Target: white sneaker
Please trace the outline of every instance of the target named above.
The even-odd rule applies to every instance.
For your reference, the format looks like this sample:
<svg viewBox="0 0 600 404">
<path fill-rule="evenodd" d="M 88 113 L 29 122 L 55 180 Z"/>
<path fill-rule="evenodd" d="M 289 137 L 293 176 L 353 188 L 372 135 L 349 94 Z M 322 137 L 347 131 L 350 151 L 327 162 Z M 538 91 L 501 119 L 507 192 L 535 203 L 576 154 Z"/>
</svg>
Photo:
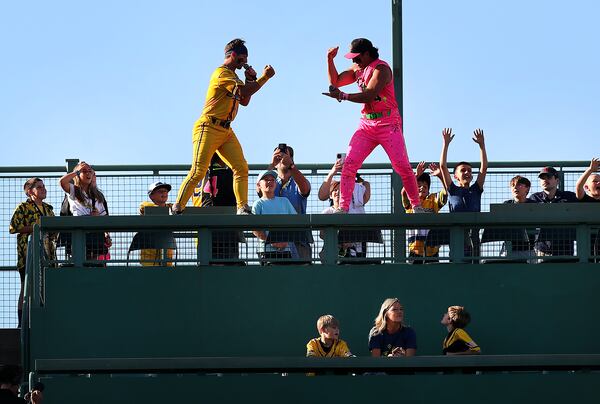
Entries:
<svg viewBox="0 0 600 404">
<path fill-rule="evenodd" d="M 341 208 L 334 208 L 333 212 L 331 213 L 336 214 L 347 214 L 348 212 Z"/>
<path fill-rule="evenodd" d="M 176 203 L 171 206 L 171 214 L 174 215 L 179 215 L 183 213 L 183 209 L 181 209 L 180 205 Z"/>
<path fill-rule="evenodd" d="M 244 205 L 244 206 L 238 209 L 237 211 L 237 215 L 251 215 L 253 214 L 251 209 L 248 205 Z"/>
</svg>

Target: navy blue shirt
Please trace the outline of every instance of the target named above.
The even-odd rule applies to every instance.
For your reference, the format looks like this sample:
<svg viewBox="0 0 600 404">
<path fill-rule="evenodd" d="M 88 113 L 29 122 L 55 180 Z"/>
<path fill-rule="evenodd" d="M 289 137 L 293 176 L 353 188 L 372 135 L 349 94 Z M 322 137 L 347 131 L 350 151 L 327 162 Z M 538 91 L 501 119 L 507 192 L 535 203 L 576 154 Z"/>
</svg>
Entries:
<svg viewBox="0 0 600 404">
<path fill-rule="evenodd" d="M 596 199 L 587 194 L 585 194 L 582 199 L 578 200 L 581 202 L 589 202 L 593 203 L 596 202 L 600 202 L 600 199 Z"/>
<path fill-rule="evenodd" d="M 564 203 L 577 202 L 579 201 L 576 196 L 575 192 L 557 190 L 555 194 L 554 198 L 550 199 L 545 192 L 542 191 L 532 194 L 528 199 L 534 202 L 539 203 Z"/>
<path fill-rule="evenodd" d="M 450 212 L 481 212 L 481 196 L 483 191 L 476 182 L 468 188 L 460 187 L 451 182 L 448 191 L 448 203 Z"/>
<path fill-rule="evenodd" d="M 388 334 L 386 330 L 379 334 L 374 334 L 375 329 L 372 329 L 369 335 L 369 350 L 380 349 L 382 356 L 386 356 L 392 352 L 393 348 L 398 347 L 405 349 L 417 349 L 416 335 L 415 331 L 410 327 L 403 326 L 400 330 L 392 334 Z"/>
</svg>

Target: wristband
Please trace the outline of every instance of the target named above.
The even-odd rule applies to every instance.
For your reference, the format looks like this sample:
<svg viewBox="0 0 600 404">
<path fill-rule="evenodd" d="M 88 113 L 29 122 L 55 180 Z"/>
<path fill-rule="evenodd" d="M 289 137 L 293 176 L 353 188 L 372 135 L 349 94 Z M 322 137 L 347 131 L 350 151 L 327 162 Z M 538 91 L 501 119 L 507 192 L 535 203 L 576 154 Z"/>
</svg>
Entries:
<svg viewBox="0 0 600 404">
<path fill-rule="evenodd" d="M 257 83 L 261 86 L 262 86 L 270 79 L 266 76 L 264 75 L 262 76 L 256 80 Z"/>
</svg>

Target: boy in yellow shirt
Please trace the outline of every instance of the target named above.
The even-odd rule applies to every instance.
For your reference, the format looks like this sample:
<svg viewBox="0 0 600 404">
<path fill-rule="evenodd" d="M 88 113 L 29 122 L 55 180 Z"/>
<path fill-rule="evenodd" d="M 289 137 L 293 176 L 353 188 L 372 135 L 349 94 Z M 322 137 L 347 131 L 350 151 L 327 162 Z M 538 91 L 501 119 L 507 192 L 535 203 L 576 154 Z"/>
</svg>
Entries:
<svg viewBox="0 0 600 404">
<path fill-rule="evenodd" d="M 477 355 L 481 353 L 481 349 L 480 348 L 464 329 L 470 323 L 470 314 L 461 306 L 450 306 L 447 311 L 442 317 L 441 324 L 446 326 L 448 333 L 443 342 L 443 355 Z"/>
<path fill-rule="evenodd" d="M 354 356 L 350 351 L 346 342 L 339 339 L 339 322 L 333 315 L 322 315 L 317 322 L 317 329 L 321 337 L 311 339 L 306 346 L 307 350 L 306 357 L 349 357 Z"/>
<path fill-rule="evenodd" d="M 159 181 L 151 184 L 148 190 L 148 195 L 151 201 L 145 201 L 140 204 L 139 213 L 144 216 L 146 207 L 167 207 L 171 210 L 172 204 L 167 202 L 169 193 L 172 188 L 170 184 L 164 183 Z M 174 254 L 174 250 L 172 249 L 163 250 L 159 249 L 142 249 L 140 253 L 140 262 L 142 266 L 157 266 L 158 263 L 165 260 L 165 259 L 170 261 L 165 263 L 168 267 L 174 265 L 172 261 Z M 166 257 L 163 258 L 163 251 L 166 251 Z"/>
</svg>

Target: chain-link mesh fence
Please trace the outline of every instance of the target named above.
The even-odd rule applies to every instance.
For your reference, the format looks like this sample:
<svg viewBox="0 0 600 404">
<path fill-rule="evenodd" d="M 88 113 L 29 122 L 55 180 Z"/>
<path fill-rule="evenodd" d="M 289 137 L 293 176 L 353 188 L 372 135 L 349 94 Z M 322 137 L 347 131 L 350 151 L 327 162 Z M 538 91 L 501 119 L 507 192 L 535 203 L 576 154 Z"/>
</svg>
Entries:
<svg viewBox="0 0 600 404">
<path fill-rule="evenodd" d="M 48 191 L 46 202 L 54 206 L 54 213 L 58 216 L 64 193 L 58 184 L 61 167 L 35 169 L 30 167 L 25 170 L 18 168 L 3 168 L 0 177 L 1 197 L 0 219 L 5 230 L 0 236 L 0 276 L 0 327 L 13 327 L 17 325 L 16 304 L 20 288 L 18 275 L 15 271 L 17 256 L 15 235 L 9 234 L 8 229 L 15 207 L 26 199 L 23 189 L 24 182 L 32 176 L 39 176 L 45 183 Z M 158 181 L 171 184 L 173 188 L 169 200 L 174 201 L 178 188 L 186 173 L 184 167 L 161 168 L 158 172 L 152 167 L 96 167 L 98 185 L 106 197 L 111 215 L 138 215 L 140 203 L 148 200 L 147 191 L 149 184 Z M 490 204 L 502 202 L 512 197 L 509 186 L 509 180 L 517 174 L 530 178 L 532 185 L 530 193 L 541 191 L 537 175 L 539 170 L 534 163 L 516 163 L 490 164 L 482 198 L 482 211 L 489 211 Z M 393 230 L 375 229 L 365 240 L 350 233 L 340 233 L 340 261 L 352 257 L 364 258 L 365 262 L 390 262 L 393 258 Z M 392 171 L 387 164 L 371 165 L 360 171 L 363 179 L 371 184 L 371 198 L 365 206 L 366 213 L 390 213 L 394 211 L 394 191 L 392 187 Z M 173 249 L 131 249 L 131 243 L 136 233 L 112 234 L 111 259 L 127 260 L 133 265 L 139 265 L 143 260 L 147 263 L 169 261 Z M 307 202 L 307 213 L 320 213 L 330 205 L 330 201 L 320 201 L 317 197 L 318 190 L 331 166 L 323 165 L 300 166 L 313 188 Z M 251 233 L 238 231 L 233 235 L 247 242 L 238 244 L 238 259 L 246 262 L 259 264 L 267 261 L 260 254 L 261 245 Z M 197 236 L 191 232 L 186 236 L 183 232 L 177 235 L 177 260 L 196 262 Z M 571 162 L 554 165 L 561 170 L 562 189 L 573 190 L 577 179 L 587 166 L 586 162 Z M 470 241 L 465 243 L 465 255 L 497 256 L 506 253 L 506 243 L 494 241 L 481 245 L 468 245 Z M 235 257 L 229 256 L 232 233 L 214 236 L 213 247 L 215 262 L 220 261 L 231 264 Z M 576 245 L 553 232 L 547 236 L 566 255 L 576 250 Z M 313 261 L 319 261 L 324 244 L 319 232 L 312 231 L 313 242 L 310 255 Z M 261 167 L 252 166 L 249 178 L 249 204 L 253 203 L 258 197 L 255 191 L 257 173 Z M 430 237 L 429 244 L 440 249 L 433 254 L 448 258 L 448 248 L 433 237 L 444 237 L 435 233 Z M 441 183 L 434 178 L 429 192 L 440 191 Z M 511 253 L 523 250 L 523 246 L 516 242 L 511 246 Z M 417 236 L 412 241 L 424 242 L 428 240 L 409 231 L 408 237 Z M 59 249 L 59 260 L 66 260 L 64 247 Z M 533 254 L 535 245 L 521 254 Z M 407 244 L 407 255 L 411 253 L 409 237 Z M 549 163 L 539 163 L 539 168 Z M 440 212 L 447 212 L 447 205 Z M 434 256 L 425 260 L 436 260 Z"/>
</svg>

